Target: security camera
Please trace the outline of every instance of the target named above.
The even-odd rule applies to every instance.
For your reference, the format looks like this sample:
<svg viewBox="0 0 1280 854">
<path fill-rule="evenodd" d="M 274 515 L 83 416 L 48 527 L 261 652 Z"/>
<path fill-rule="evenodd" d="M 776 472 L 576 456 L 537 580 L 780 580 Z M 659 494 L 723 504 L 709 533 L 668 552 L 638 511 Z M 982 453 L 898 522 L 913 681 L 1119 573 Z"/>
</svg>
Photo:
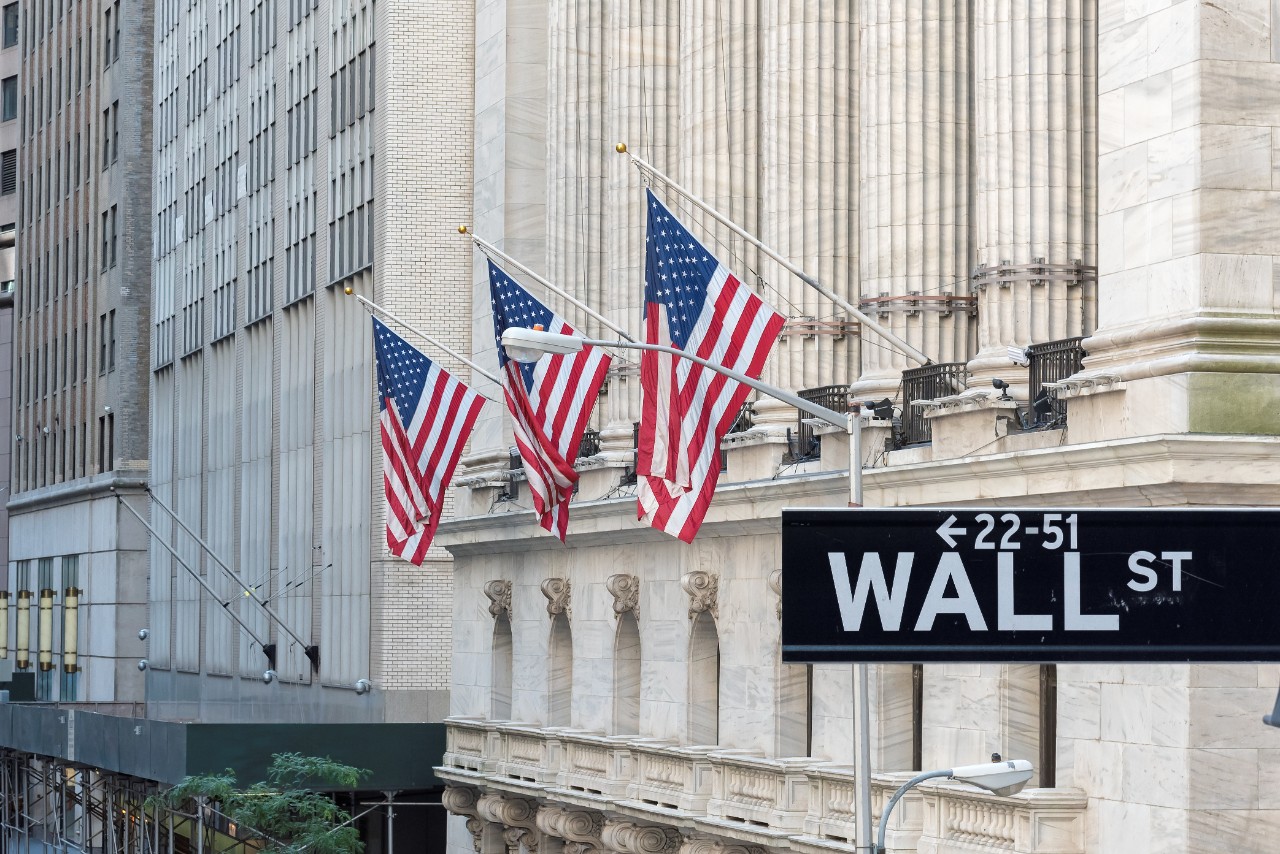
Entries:
<svg viewBox="0 0 1280 854">
<path fill-rule="evenodd" d="M 42 430 L 43 434 L 48 435 L 50 432 L 50 428 L 46 426 L 42 428 Z"/>
<path fill-rule="evenodd" d="M 139 671 L 145 671 L 149 668 L 149 663 L 147 659 L 142 659 L 137 662 L 137 667 Z"/>
<path fill-rule="evenodd" d="M 359 696 L 370 692 L 373 686 L 370 680 L 362 678 L 356 681 L 354 687 L 355 691 Z"/>
<path fill-rule="evenodd" d="M 1029 357 L 1025 348 L 1014 346 L 1008 346 L 1006 351 L 1009 359 L 1016 365 L 1022 367 L 1028 367 L 1030 363 Z"/>
<path fill-rule="evenodd" d="M 1007 400 L 1011 399 L 1008 392 L 1009 384 L 1005 381 L 996 377 L 992 382 L 993 387 L 1001 392 L 999 399 L 1002 400 Z"/>
<path fill-rule="evenodd" d="M 105 413 L 111 413 L 113 408 L 109 405 L 104 405 L 103 409 Z"/>
<path fill-rule="evenodd" d="M 146 628 L 142 628 L 138 630 L 137 636 L 140 641 L 146 641 L 149 636 L 149 630 Z"/>
<path fill-rule="evenodd" d="M 277 672 L 272 669 L 267 669 L 262 675 L 262 680 L 264 684 L 270 684 L 277 680 Z"/>
</svg>

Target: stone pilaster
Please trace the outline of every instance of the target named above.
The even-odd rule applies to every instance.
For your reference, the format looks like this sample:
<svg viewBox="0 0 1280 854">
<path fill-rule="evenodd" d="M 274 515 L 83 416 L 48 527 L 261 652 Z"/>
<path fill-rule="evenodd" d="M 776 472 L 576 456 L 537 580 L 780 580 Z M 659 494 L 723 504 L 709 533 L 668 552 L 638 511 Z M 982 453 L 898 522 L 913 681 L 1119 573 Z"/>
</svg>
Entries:
<svg viewBox="0 0 1280 854">
<path fill-rule="evenodd" d="M 1085 369 L 1067 389 L 1071 439 L 1082 442 L 1153 434 L 1186 432 L 1276 434 L 1280 394 L 1280 320 L 1276 316 L 1276 274 L 1280 267 L 1280 192 L 1276 168 L 1280 122 L 1280 37 L 1271 4 L 1257 0 L 1233 0 L 1211 6 L 1185 1 L 1158 9 L 1103 5 L 1099 25 L 1099 329 L 1085 341 Z"/>
<path fill-rule="evenodd" d="M 621 0 L 609 5 L 608 127 L 613 139 L 627 143 L 632 150 L 666 172 L 677 142 L 679 28 L 679 0 Z M 627 157 L 613 155 L 608 158 L 605 222 L 607 245 L 606 303 L 610 319 L 627 329 L 642 330 L 645 218 L 642 179 Z M 611 379 L 601 443 L 606 456 L 617 455 L 619 462 L 632 463 L 633 423 L 639 420 L 640 406 L 638 354 L 632 353 L 614 362 L 615 372 Z"/>
<path fill-rule="evenodd" d="M 974 252 L 973 287 L 978 299 L 978 354 L 969 362 L 975 385 L 986 385 L 996 376 L 1011 382 L 1016 396 L 1025 396 L 1026 371 L 1012 366 L 1006 348 L 1089 334 L 1095 325 L 1096 127 L 1096 6 L 1088 0 L 1042 0 L 1028 4 L 996 0 L 976 0 L 974 27 Z"/>
<path fill-rule="evenodd" d="M 952 0 L 914 4 L 887 4 L 865 0 L 859 4 L 863 52 L 859 62 L 860 168 L 860 262 L 864 308 L 883 324 L 937 362 L 962 361 L 970 354 L 971 326 L 967 312 L 952 310 L 942 297 L 966 294 L 970 261 L 969 228 L 969 4 Z M 861 396 L 896 396 L 902 370 L 914 363 L 869 332 L 863 334 L 862 373 L 856 389 Z"/>
<path fill-rule="evenodd" d="M 760 239 L 856 305 L 857 301 L 857 114 L 854 78 L 857 32 L 851 4 L 801 0 L 763 0 L 762 11 Z M 768 365 L 763 379 L 792 390 L 850 383 L 858 374 L 858 338 L 839 309 L 773 261 L 761 257 L 761 274 L 770 287 L 761 296 L 792 320 Z M 795 425 L 796 410 L 772 400 L 756 402 L 757 424 Z"/>
</svg>

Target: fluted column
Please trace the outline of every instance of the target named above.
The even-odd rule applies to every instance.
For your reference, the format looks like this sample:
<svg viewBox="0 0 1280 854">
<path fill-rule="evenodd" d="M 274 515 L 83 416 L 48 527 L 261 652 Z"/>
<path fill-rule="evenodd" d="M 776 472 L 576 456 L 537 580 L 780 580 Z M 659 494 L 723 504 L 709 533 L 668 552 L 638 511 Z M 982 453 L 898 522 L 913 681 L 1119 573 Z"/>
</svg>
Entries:
<svg viewBox="0 0 1280 854">
<path fill-rule="evenodd" d="M 856 158 L 857 154 L 855 63 L 857 34 L 851 4 L 804 0 L 761 0 L 761 68 L 760 238 L 838 293 L 856 304 L 857 210 Z M 778 344 L 764 376 L 767 381 L 792 390 L 850 382 L 858 376 L 858 338 L 844 326 L 830 325 L 843 317 L 834 305 L 773 261 L 760 258 L 762 276 L 770 286 L 761 296 L 793 320 L 818 321 L 803 332 L 793 323 Z M 757 422 L 795 423 L 795 409 L 764 399 L 756 403 Z"/>
<path fill-rule="evenodd" d="M 759 235 L 760 69 L 760 31 L 759 0 L 684 0 L 681 5 L 679 72 L 680 94 L 678 179 L 695 194 L 750 233 Z M 674 195 L 668 197 L 673 209 L 702 243 L 745 284 L 759 286 L 760 272 L 756 249 L 705 214 Z M 761 295 L 785 314 L 786 310 L 774 293 L 761 290 Z"/>
<path fill-rule="evenodd" d="M 604 91 L 606 83 L 604 5 L 596 0 L 552 0 L 549 12 L 548 151 L 556 153 L 548 159 L 547 267 L 550 280 L 597 310 L 605 309 L 605 243 L 602 213 L 605 204 L 607 158 L 613 153 L 606 133 Z M 557 298 L 552 301 L 559 312 L 582 332 L 596 337 L 613 335 L 576 307 Z"/>
<path fill-rule="evenodd" d="M 620 0 L 607 5 L 605 31 L 609 34 L 608 99 L 608 139 L 626 142 L 634 151 L 665 171 L 670 167 L 678 99 L 676 75 L 679 46 L 679 0 Z M 642 180 L 627 158 L 615 154 L 608 157 L 608 180 L 604 224 L 607 239 L 605 299 L 610 318 L 629 330 L 642 330 L 645 211 Z M 639 419 L 640 399 L 638 371 L 624 367 L 611 380 L 606 410 L 606 426 L 602 433 L 602 449 L 630 460 L 632 447 L 632 424 Z M 634 367 L 639 362 L 634 353 L 626 356 Z"/>
<path fill-rule="evenodd" d="M 1094 322 L 1085 312 L 1092 306 L 1095 249 L 1092 223 L 1096 216 L 1096 84 L 1093 4 L 1084 0 L 976 0 L 974 31 L 975 117 L 975 194 L 976 202 L 974 287 L 979 299 L 978 353 L 969 365 L 978 383 L 999 375 L 1017 383 L 1005 348 L 1088 334 Z"/>
<path fill-rule="evenodd" d="M 861 133 L 860 172 L 860 260 L 863 301 L 887 297 L 900 299 L 867 307 L 868 312 L 936 362 L 962 361 L 969 356 L 971 334 L 968 313 L 949 309 L 938 297 L 967 294 L 970 257 L 969 224 L 968 5 L 960 0 L 913 0 L 907 3 L 864 2 L 860 3 L 862 47 L 859 69 Z M 865 396 L 895 395 L 904 369 L 914 364 L 872 333 L 863 332 L 862 373 L 856 389 Z M 913 295 L 928 297 L 915 307 L 905 299 Z"/>
</svg>

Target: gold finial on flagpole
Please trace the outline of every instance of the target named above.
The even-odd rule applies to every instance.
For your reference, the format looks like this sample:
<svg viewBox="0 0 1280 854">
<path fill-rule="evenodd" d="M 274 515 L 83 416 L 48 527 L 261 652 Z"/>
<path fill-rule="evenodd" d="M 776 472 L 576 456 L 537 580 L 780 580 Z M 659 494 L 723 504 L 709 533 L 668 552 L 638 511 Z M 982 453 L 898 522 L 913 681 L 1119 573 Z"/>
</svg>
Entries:
<svg viewBox="0 0 1280 854">
<path fill-rule="evenodd" d="M 623 154 L 627 153 L 627 146 L 625 142 L 620 142 L 615 145 L 615 149 L 617 153 Z"/>
<path fill-rule="evenodd" d="M 467 234 L 469 229 L 468 225 L 459 225 L 457 230 L 461 234 Z"/>
<path fill-rule="evenodd" d="M 344 287 L 344 293 L 347 295 L 353 295 L 354 291 L 353 287 L 349 284 Z"/>
</svg>

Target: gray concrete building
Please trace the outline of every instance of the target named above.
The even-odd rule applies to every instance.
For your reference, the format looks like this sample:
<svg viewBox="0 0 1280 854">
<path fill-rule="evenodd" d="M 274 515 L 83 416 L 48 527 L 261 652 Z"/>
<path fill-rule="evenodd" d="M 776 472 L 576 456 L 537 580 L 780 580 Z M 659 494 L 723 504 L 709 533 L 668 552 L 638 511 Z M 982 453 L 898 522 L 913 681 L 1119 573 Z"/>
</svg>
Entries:
<svg viewBox="0 0 1280 854">
<path fill-rule="evenodd" d="M 151 16 L 148 7 L 124 8 L 118 3 L 69 4 L 48 2 L 23 5 L 20 17 L 17 249 L 14 303 L 12 461 L 8 582 L 12 653 L 18 671 L 33 673 L 35 698 L 48 701 L 113 703 L 142 701 L 135 633 L 145 619 L 146 559 L 144 533 L 117 503 L 116 493 L 139 493 L 147 478 L 147 363 L 138 350 L 149 325 L 149 297 L 146 287 L 151 253 L 150 198 L 151 176 Z"/>
</svg>

